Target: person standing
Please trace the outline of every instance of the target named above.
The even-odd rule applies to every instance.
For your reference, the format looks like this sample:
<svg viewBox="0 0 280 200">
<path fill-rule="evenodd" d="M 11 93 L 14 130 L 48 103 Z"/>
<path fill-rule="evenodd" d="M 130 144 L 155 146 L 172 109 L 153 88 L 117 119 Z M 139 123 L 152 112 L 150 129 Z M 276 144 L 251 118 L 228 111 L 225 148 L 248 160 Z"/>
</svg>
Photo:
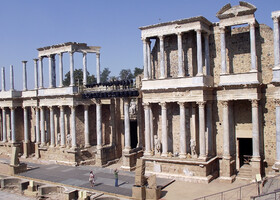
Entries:
<svg viewBox="0 0 280 200">
<path fill-rule="evenodd" d="M 91 187 L 94 187 L 94 182 L 95 184 L 94 179 L 94 175 L 92 171 L 90 171 L 89 180 L 89 181 L 91 185 Z"/>
<path fill-rule="evenodd" d="M 116 169 L 114 170 L 115 182 L 115 187 L 118 187 L 118 170 Z"/>
</svg>

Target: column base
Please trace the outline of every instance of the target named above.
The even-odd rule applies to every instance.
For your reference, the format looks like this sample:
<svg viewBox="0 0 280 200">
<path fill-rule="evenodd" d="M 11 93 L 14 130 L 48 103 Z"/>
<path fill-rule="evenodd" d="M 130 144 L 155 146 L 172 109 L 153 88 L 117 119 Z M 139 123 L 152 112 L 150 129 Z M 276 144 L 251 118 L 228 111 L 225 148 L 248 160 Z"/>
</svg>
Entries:
<svg viewBox="0 0 280 200">
<path fill-rule="evenodd" d="M 35 143 L 35 156 L 38 160 L 40 158 L 40 154 L 39 149 L 40 144 L 39 143 Z"/>
<path fill-rule="evenodd" d="M 83 147 L 88 148 L 92 146 L 89 144 L 85 144 L 85 146 Z"/>
<path fill-rule="evenodd" d="M 179 158 L 187 158 L 187 154 L 185 153 L 181 153 L 180 155 L 179 153 Z"/>
<path fill-rule="evenodd" d="M 144 154 L 144 156 L 151 156 L 152 154 L 152 152 L 150 151 L 145 151 Z"/>
<path fill-rule="evenodd" d="M 223 176 L 223 179 L 231 179 L 231 178 L 235 173 L 236 165 L 235 167 L 236 163 L 235 160 L 233 160 L 227 156 L 225 156 L 220 162 L 221 167 L 220 170 L 220 174 L 222 178 Z"/>
<path fill-rule="evenodd" d="M 252 179 L 256 179 L 256 175 L 258 174 L 262 174 L 262 170 L 261 169 L 262 167 L 261 162 L 261 158 L 259 157 L 254 157 L 251 159 L 252 173 Z"/>
<path fill-rule="evenodd" d="M 168 157 L 168 153 L 162 153 L 161 156 L 164 157 Z"/>
<path fill-rule="evenodd" d="M 280 66 L 275 66 L 272 71 L 273 73 L 273 77 L 272 82 L 280 82 Z"/>
</svg>

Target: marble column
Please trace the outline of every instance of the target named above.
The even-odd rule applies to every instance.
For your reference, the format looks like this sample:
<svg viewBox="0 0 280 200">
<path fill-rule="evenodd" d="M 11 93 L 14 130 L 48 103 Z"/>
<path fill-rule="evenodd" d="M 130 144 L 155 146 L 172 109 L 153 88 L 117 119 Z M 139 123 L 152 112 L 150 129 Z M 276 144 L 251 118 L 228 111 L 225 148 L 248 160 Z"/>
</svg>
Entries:
<svg viewBox="0 0 280 200">
<path fill-rule="evenodd" d="M 143 45 L 143 56 L 144 72 L 144 76 L 143 80 L 147 80 L 149 78 L 148 63 L 147 48 L 147 39 L 145 38 L 142 39 Z"/>
<path fill-rule="evenodd" d="M 196 29 L 197 43 L 197 76 L 202 76 L 203 74 L 203 70 L 202 55 L 202 31 L 198 29 L 197 31 Z"/>
<path fill-rule="evenodd" d="M 40 119 L 41 133 L 41 145 L 44 146 L 46 145 L 46 140 L 45 125 L 45 117 L 44 108 L 42 105 L 40 108 L 40 117 L 41 115 Z"/>
<path fill-rule="evenodd" d="M 2 91 L 6 91 L 5 80 L 5 69 L 6 68 L 2 67 Z"/>
<path fill-rule="evenodd" d="M 96 53 L 96 71 L 97 75 L 96 73 L 97 79 L 97 83 L 100 83 L 100 53 Z"/>
<path fill-rule="evenodd" d="M 159 36 L 160 42 L 160 77 L 158 78 L 163 79 L 166 77 L 165 72 L 165 59 L 164 44 L 164 36 Z"/>
<path fill-rule="evenodd" d="M 280 69 L 280 36 L 279 25 L 279 21 L 278 17 L 274 17 L 273 20 L 274 27 L 273 31 L 274 35 L 274 69 Z"/>
<path fill-rule="evenodd" d="M 50 138 L 51 136 L 50 141 L 50 147 L 54 147 L 55 145 L 55 133 L 54 118 L 54 114 L 53 107 L 51 106 L 49 106 L 50 116 Z"/>
<path fill-rule="evenodd" d="M 72 147 L 70 148 L 75 149 L 76 149 L 77 145 L 76 140 L 76 113 L 75 106 L 71 106 L 71 140 L 72 138 L 71 143 L 72 141 L 71 145 Z"/>
<path fill-rule="evenodd" d="M 2 107 L 2 130 L 3 136 L 2 140 L 3 142 L 7 142 L 7 133 L 6 118 L 6 111 L 5 107 Z"/>
<path fill-rule="evenodd" d="M 66 143 L 65 140 L 66 142 L 65 133 L 65 124 L 64 111 L 64 107 L 62 106 L 60 106 L 60 127 L 61 141 L 60 140 L 61 144 L 60 142 L 61 147 L 65 147 Z"/>
<path fill-rule="evenodd" d="M 96 101 L 96 123 L 97 139 L 97 149 L 101 149 L 102 147 L 102 107 L 101 109 L 102 105 L 100 100 L 98 101 Z"/>
<path fill-rule="evenodd" d="M 186 145 L 186 115 L 185 102 L 178 102 L 180 109 L 180 158 L 186 158 L 186 148 L 187 150 Z"/>
<path fill-rule="evenodd" d="M 276 113 L 275 112 L 276 116 L 276 163 L 279 167 L 280 163 L 280 99 L 276 99 L 275 101 Z"/>
<path fill-rule="evenodd" d="M 14 107 L 10 107 L 11 117 L 11 143 L 15 143 L 16 142 L 16 138 L 15 125 L 15 109 Z"/>
<path fill-rule="evenodd" d="M 74 52 L 69 52 L 70 58 L 70 86 L 74 86 L 75 82 L 74 84 L 74 54 L 73 56 Z"/>
<path fill-rule="evenodd" d="M 52 76 L 53 72 L 52 71 L 53 67 L 52 69 L 52 56 L 50 55 L 48 55 L 49 65 L 49 88 L 53 88 Z"/>
<path fill-rule="evenodd" d="M 220 27 L 220 36 L 221 42 L 220 40 L 221 44 L 221 65 L 222 69 L 221 70 L 221 74 L 226 74 L 227 72 L 226 57 L 226 46 L 225 31 L 225 27 Z"/>
<path fill-rule="evenodd" d="M 150 39 L 147 39 L 147 60 L 148 74 L 148 78 L 151 79 L 152 79 L 153 74 L 152 76 L 151 58 L 151 43 Z"/>
<path fill-rule="evenodd" d="M 212 103 L 211 101 L 208 101 L 206 106 L 207 112 L 206 110 L 207 114 L 206 119 L 207 126 L 206 124 L 207 129 L 206 132 L 207 132 L 208 144 L 207 155 L 208 155 L 212 156 L 213 154 L 213 124 Z"/>
<path fill-rule="evenodd" d="M 184 77 L 183 59 L 183 55 L 182 40 L 182 34 L 180 31 L 178 34 L 177 32 L 177 36 L 178 50 L 178 77 Z"/>
<path fill-rule="evenodd" d="M 256 43 L 255 28 L 255 23 L 251 23 L 250 26 L 250 42 L 251 58 L 251 71 L 253 72 L 257 72 L 256 56 Z"/>
<path fill-rule="evenodd" d="M 252 127 L 253 145 L 253 157 L 256 158 L 260 158 L 260 140 L 259 127 L 259 123 L 258 106 L 258 101 L 259 100 L 255 99 L 251 101 L 252 103 Z"/>
<path fill-rule="evenodd" d="M 24 141 L 25 143 L 29 143 L 28 127 L 28 112 L 27 107 L 23 107 L 24 113 Z"/>
<path fill-rule="evenodd" d="M 206 145 L 205 128 L 205 101 L 201 101 L 203 102 L 197 102 L 199 109 L 199 149 L 200 147 L 199 152 L 200 152 L 199 157 L 203 159 L 206 157 Z"/>
<path fill-rule="evenodd" d="M 161 107 L 162 127 L 162 153 L 161 155 L 165 157 L 167 156 L 168 150 L 167 131 L 167 109 L 165 101 L 164 103 L 160 103 Z"/>
<path fill-rule="evenodd" d="M 227 101 L 222 101 L 223 111 L 223 158 L 228 159 L 230 158 L 230 143 L 229 126 L 229 102 Z"/>
<path fill-rule="evenodd" d="M 14 91 L 14 78 L 13 65 L 10 65 L 10 91 Z"/>
<path fill-rule="evenodd" d="M 144 103 L 144 105 L 143 103 L 144 107 L 145 123 L 145 150 L 144 154 L 145 156 L 149 156 L 151 155 L 151 151 L 150 134 L 150 118 L 149 120 L 150 112 L 150 107 L 149 103 Z"/>
<path fill-rule="evenodd" d="M 129 109 L 129 100 L 130 99 L 126 98 L 124 100 L 124 120 L 125 132 L 124 130 L 125 134 L 125 150 L 128 151 L 131 149 L 131 141 L 130 130 L 130 126 Z"/>
<path fill-rule="evenodd" d="M 38 88 L 38 59 L 33 59 L 34 61 L 34 89 L 37 90 Z"/>
<path fill-rule="evenodd" d="M 43 78 L 43 57 L 39 57 L 39 87 L 41 90 L 44 86 L 44 84 L 43 81 L 44 83 Z"/>
<path fill-rule="evenodd" d="M 155 150 L 154 140 L 154 136 L 153 123 L 153 116 L 152 107 L 150 103 L 149 109 L 149 113 L 150 127 L 150 136 L 151 150 Z"/>
<path fill-rule="evenodd" d="M 39 113 L 40 115 L 39 110 L 39 109 L 36 105 L 35 109 L 36 121 L 36 129 L 35 127 L 36 135 L 36 143 L 39 144 L 40 142 L 40 118 Z"/>
<path fill-rule="evenodd" d="M 87 53 L 83 53 L 83 85 L 85 86 L 87 83 Z"/>
<path fill-rule="evenodd" d="M 59 56 L 59 77 L 60 75 L 59 82 L 59 87 L 63 87 L 63 53 L 62 52 L 58 54 Z"/>
<path fill-rule="evenodd" d="M 84 105 L 84 126 L 85 142 L 85 146 L 86 148 L 90 147 L 90 143 L 89 132 L 89 112 L 88 114 L 89 107 L 88 105 Z"/>
<path fill-rule="evenodd" d="M 22 61 L 23 67 L 23 91 L 26 91 L 27 89 L 27 78 L 26 69 L 26 65 L 27 61 Z"/>
<path fill-rule="evenodd" d="M 211 75 L 210 65 L 210 61 L 209 48 L 209 33 L 202 34 L 204 35 L 204 40 L 205 58 L 206 74 L 207 75 Z"/>
</svg>

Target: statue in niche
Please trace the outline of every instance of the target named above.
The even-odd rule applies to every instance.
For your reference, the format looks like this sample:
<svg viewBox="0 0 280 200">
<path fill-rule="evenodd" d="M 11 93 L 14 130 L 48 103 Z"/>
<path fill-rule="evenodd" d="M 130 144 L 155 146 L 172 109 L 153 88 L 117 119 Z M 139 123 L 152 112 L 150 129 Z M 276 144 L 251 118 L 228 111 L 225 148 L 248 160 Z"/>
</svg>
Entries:
<svg viewBox="0 0 280 200">
<path fill-rule="evenodd" d="M 196 150 L 196 141 L 193 139 L 190 140 L 191 154 L 193 158 L 196 158 L 197 157 Z"/>
<path fill-rule="evenodd" d="M 61 139 L 61 134 L 59 132 L 57 135 L 57 145 L 60 145 Z"/>
<path fill-rule="evenodd" d="M 160 140 L 156 134 L 154 137 L 155 148 L 155 152 L 157 155 L 161 153 L 161 144 Z"/>
<path fill-rule="evenodd" d="M 136 113 L 136 102 L 132 101 L 130 103 L 129 111 L 130 115 L 135 115 Z"/>
<path fill-rule="evenodd" d="M 70 147 L 72 139 L 70 134 L 67 134 L 66 138 L 67 146 L 68 147 Z"/>
</svg>

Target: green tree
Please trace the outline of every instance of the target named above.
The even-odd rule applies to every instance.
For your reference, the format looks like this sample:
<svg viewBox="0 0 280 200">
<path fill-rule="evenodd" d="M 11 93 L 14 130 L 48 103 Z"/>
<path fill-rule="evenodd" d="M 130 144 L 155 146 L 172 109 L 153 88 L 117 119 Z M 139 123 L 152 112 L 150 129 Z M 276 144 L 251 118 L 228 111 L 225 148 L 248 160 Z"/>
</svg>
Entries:
<svg viewBox="0 0 280 200">
<path fill-rule="evenodd" d="M 134 74 L 134 78 L 135 78 L 139 75 L 143 73 L 143 69 L 136 67 L 135 66 L 134 72 L 133 76 Z"/>
<path fill-rule="evenodd" d="M 109 80 L 109 76 L 111 72 L 109 69 L 110 68 L 104 68 L 102 72 L 101 71 L 100 80 L 101 83 L 106 82 Z"/>
<path fill-rule="evenodd" d="M 119 79 L 122 80 L 129 79 L 133 79 L 134 77 L 130 69 L 122 69 L 119 74 Z"/>
<path fill-rule="evenodd" d="M 81 69 L 75 69 L 74 72 L 74 79 L 75 85 L 82 85 L 83 83 L 83 70 Z M 63 81 L 64 86 L 69 86 L 70 84 L 70 71 L 65 74 L 65 77 Z M 92 84 L 92 83 L 96 82 L 96 79 L 94 75 L 90 75 L 88 71 L 87 73 L 87 82 L 88 84 Z"/>
</svg>

